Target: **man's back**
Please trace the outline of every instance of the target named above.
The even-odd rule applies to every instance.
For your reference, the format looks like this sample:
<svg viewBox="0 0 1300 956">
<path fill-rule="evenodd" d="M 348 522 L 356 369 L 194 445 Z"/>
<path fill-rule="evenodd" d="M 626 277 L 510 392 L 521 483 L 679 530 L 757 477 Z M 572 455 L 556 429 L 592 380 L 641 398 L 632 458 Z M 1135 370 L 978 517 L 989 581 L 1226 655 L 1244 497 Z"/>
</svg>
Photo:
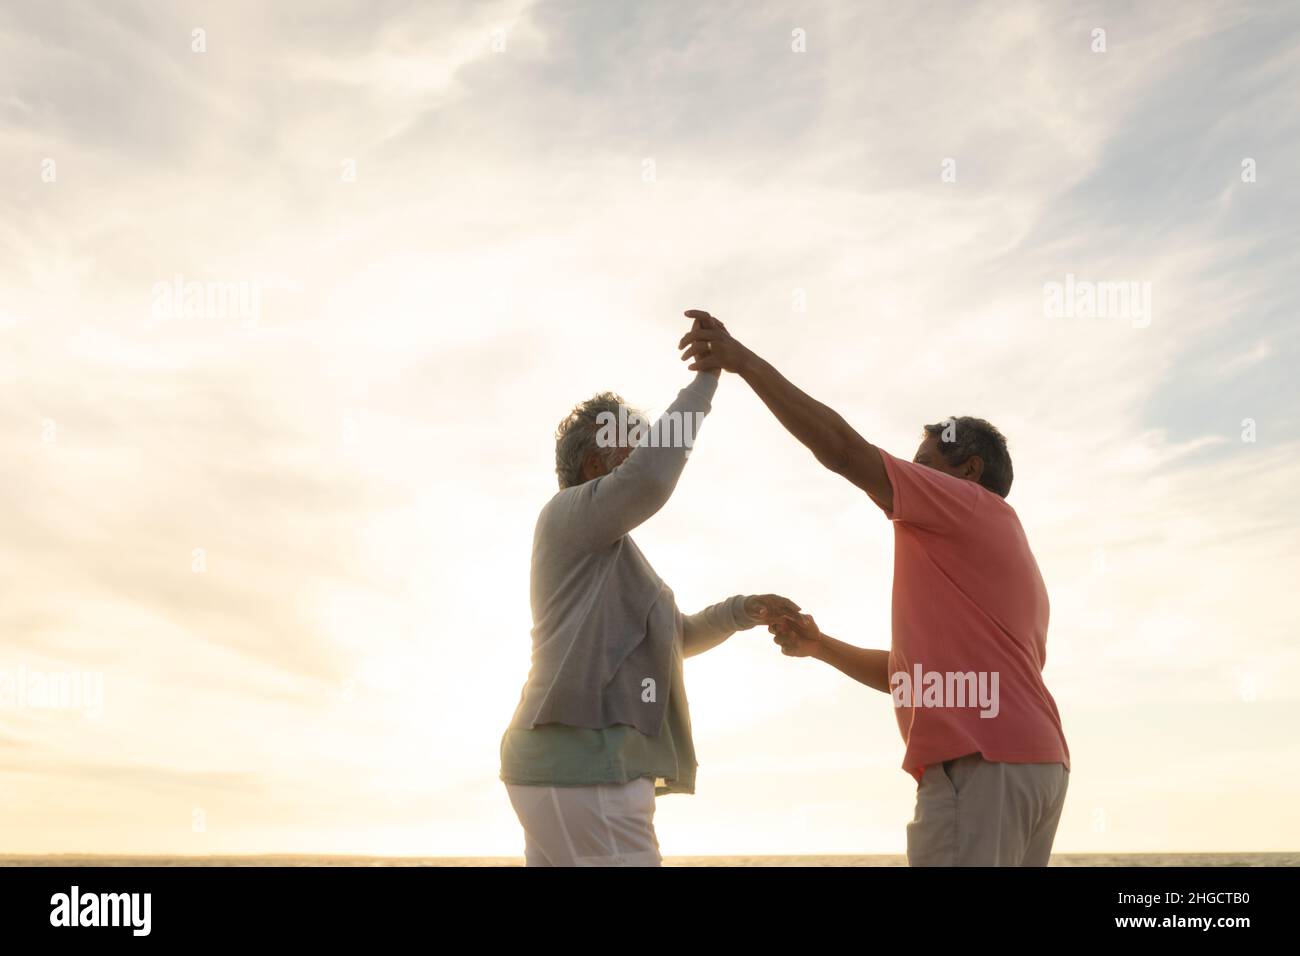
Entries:
<svg viewBox="0 0 1300 956">
<path fill-rule="evenodd" d="M 1069 755 L 1056 706 L 1042 679 L 1049 609 L 1046 588 L 1016 513 L 1001 497 L 974 483 L 881 453 L 894 491 L 892 518 L 896 530 L 890 675 L 906 674 L 904 687 L 912 693 L 896 713 L 907 748 L 903 767 L 919 778 L 923 766 L 978 751 L 988 760 L 1015 763 L 1061 762 L 1069 767 Z"/>
</svg>

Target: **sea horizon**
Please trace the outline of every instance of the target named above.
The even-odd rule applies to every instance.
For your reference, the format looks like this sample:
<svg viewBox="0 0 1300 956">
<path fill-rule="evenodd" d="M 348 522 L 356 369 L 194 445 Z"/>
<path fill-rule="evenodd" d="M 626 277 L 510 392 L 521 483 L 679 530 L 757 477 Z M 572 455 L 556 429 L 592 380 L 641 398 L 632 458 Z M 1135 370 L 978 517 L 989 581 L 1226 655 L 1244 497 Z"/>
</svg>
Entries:
<svg viewBox="0 0 1300 956">
<path fill-rule="evenodd" d="M 0 867 L 130 867 L 134 866 L 173 867 L 250 866 L 341 867 L 510 867 L 523 865 L 523 856 L 381 856 L 334 854 L 222 854 L 198 855 L 65 853 L 36 855 L 0 854 Z M 1300 851 L 1289 852 L 1193 853 L 1065 853 L 1053 855 L 1049 866 L 1070 867 L 1227 867 L 1300 866 Z M 899 867 L 907 865 L 902 854 L 853 854 L 745 855 L 667 855 L 663 865 L 670 867 L 772 866 L 783 867 Z"/>
</svg>

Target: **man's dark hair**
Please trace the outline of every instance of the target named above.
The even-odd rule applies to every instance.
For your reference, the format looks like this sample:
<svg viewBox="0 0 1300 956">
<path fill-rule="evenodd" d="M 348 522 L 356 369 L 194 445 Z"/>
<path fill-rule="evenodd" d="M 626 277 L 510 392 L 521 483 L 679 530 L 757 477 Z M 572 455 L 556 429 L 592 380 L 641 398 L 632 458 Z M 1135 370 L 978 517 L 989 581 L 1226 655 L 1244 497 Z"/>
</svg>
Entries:
<svg viewBox="0 0 1300 956">
<path fill-rule="evenodd" d="M 952 417 L 944 422 L 924 425 L 927 434 L 938 438 L 938 445 L 947 462 L 954 467 L 963 464 L 973 455 L 977 455 L 984 461 L 979 484 L 1004 498 L 1009 493 L 1013 480 L 1013 468 L 1005 437 L 995 426 L 983 419 L 968 416 Z"/>
</svg>

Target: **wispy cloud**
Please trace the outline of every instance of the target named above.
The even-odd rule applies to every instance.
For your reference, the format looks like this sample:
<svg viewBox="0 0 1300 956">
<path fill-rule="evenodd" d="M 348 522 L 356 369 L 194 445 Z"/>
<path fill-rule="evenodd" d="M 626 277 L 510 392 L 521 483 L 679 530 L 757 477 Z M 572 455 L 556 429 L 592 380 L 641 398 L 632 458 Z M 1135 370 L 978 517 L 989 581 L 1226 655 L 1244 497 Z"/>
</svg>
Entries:
<svg viewBox="0 0 1300 956">
<path fill-rule="evenodd" d="M 1063 850 L 1278 848 L 1298 835 L 1281 802 L 1295 787 L 1296 746 L 1275 714 L 1295 702 L 1297 614 L 1283 598 L 1296 567 L 1296 285 L 1296 13 L 1267 4 L 798 4 L 354 3 L 328 5 L 67 3 L 7 7 L 0 15 L 0 165 L 0 447 L 9 463 L 0 664 L 103 672 L 104 715 L 0 709 L 7 848 L 16 850 L 514 852 L 517 829 L 496 779 L 496 747 L 528 665 L 527 551 L 537 510 L 554 489 L 552 427 L 570 405 L 600 388 L 661 408 L 685 379 L 674 353 L 683 307 L 702 306 L 893 453 L 910 454 L 921 423 L 954 413 L 984 414 L 1011 436 L 1019 509 L 1054 598 L 1048 672 L 1078 767 L 1059 842 Z M 899 850 L 911 796 L 889 703 L 745 635 L 688 665 L 702 778 L 698 797 L 664 800 L 663 836 L 670 851 Z M 743 591 L 786 590 L 843 639 L 882 647 L 888 639 L 890 530 L 860 494 L 819 469 L 737 381 L 726 380 L 676 498 L 637 538 L 685 606 Z M 1151 323 L 1045 316 L 1044 283 L 1082 280 L 1150 283 Z M 155 314 L 157 286 L 182 281 L 257 288 L 258 313 Z M 1220 797 L 1259 783 L 1233 752 L 1243 738 L 1277 761 L 1263 803 L 1271 830 L 1213 812 Z M 1168 814 L 1168 776 L 1189 732 L 1214 787 L 1180 789 L 1181 814 Z M 754 783 L 794 760 L 817 784 L 759 792 Z M 1114 741 L 1144 734 L 1144 777 Z"/>
</svg>

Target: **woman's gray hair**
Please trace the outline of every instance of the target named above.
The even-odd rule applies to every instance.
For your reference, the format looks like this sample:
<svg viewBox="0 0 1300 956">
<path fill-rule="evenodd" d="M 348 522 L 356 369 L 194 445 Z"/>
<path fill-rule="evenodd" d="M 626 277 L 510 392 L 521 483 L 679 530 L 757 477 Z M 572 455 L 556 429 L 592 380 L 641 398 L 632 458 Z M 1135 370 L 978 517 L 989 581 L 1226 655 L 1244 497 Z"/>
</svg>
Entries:
<svg viewBox="0 0 1300 956">
<path fill-rule="evenodd" d="M 626 408 L 623 398 L 612 392 L 602 392 L 576 406 L 560 423 L 556 430 L 556 472 L 560 488 L 564 489 L 583 483 L 582 472 L 583 464 L 590 453 L 597 452 L 607 459 L 614 446 L 601 447 L 597 440 L 605 414 L 612 415 L 616 429 L 621 408 Z M 636 410 L 626 409 L 627 427 L 630 431 L 640 417 Z"/>
</svg>

